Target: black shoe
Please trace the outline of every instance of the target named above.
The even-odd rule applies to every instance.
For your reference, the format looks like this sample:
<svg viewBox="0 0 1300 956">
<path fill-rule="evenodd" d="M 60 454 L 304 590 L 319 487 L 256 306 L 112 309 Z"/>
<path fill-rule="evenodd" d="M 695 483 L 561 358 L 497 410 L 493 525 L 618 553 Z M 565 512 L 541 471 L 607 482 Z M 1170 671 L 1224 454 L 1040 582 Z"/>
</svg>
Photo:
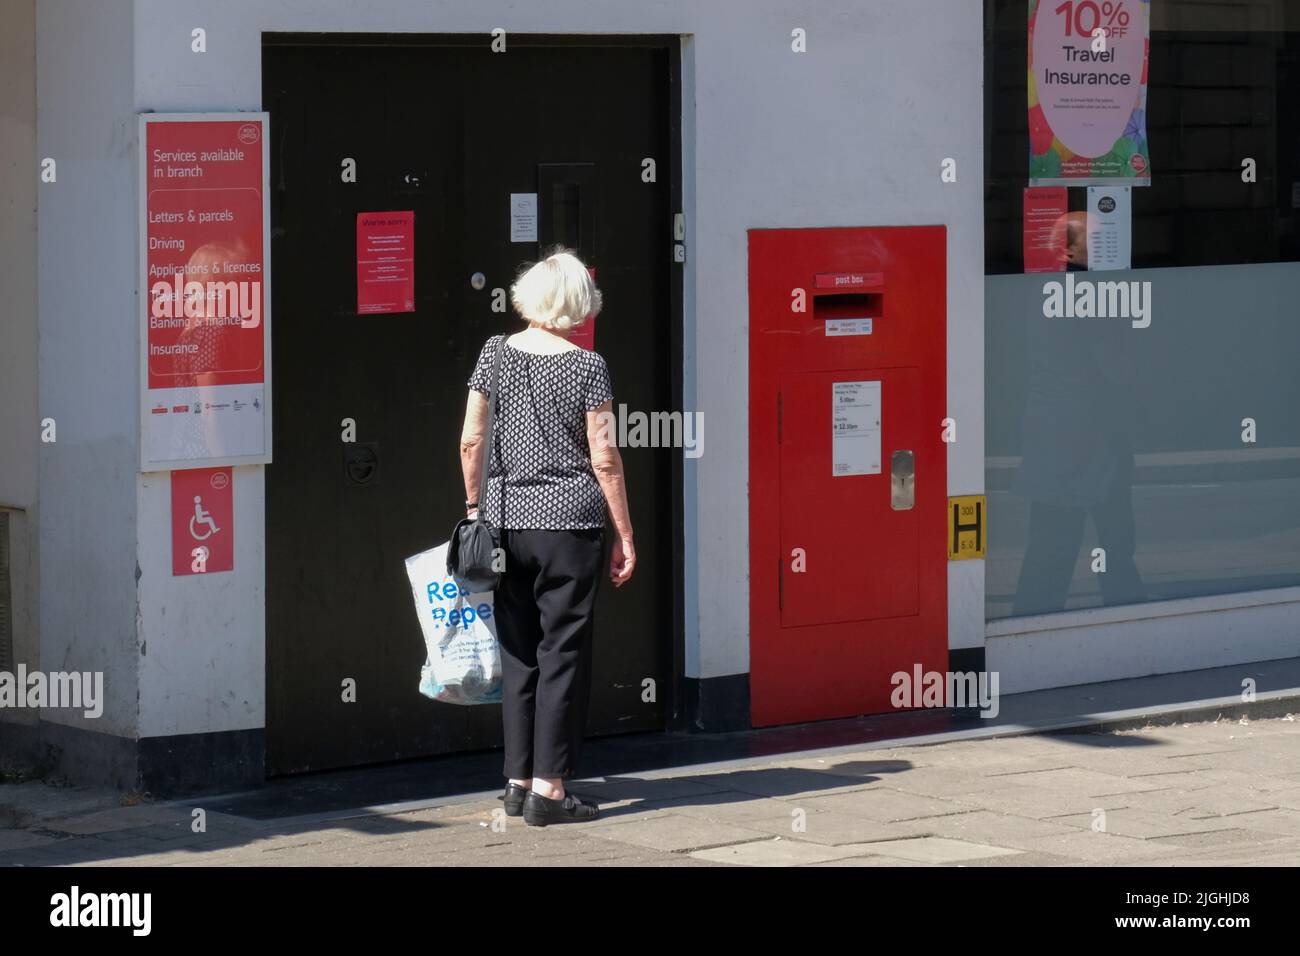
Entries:
<svg viewBox="0 0 1300 956">
<path fill-rule="evenodd" d="M 522 814 L 527 825 L 546 826 L 552 823 L 579 822 L 596 818 L 599 814 L 598 808 L 595 804 L 584 801 L 569 792 L 562 799 L 550 799 L 530 789 L 524 799 Z"/>
<path fill-rule="evenodd" d="M 527 788 L 513 783 L 507 783 L 504 793 L 496 798 L 504 802 L 506 816 L 520 816 L 527 792 L 529 792 Z"/>
</svg>

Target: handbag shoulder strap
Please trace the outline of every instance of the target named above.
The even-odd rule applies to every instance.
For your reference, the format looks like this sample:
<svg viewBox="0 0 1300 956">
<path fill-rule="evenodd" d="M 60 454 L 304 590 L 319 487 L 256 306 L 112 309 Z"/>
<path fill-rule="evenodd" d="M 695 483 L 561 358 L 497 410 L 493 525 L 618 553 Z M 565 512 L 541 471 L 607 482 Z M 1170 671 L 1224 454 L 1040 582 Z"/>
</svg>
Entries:
<svg viewBox="0 0 1300 956">
<path fill-rule="evenodd" d="M 480 505 L 480 515 L 483 515 L 486 504 L 486 494 L 490 459 L 492 454 L 500 369 L 506 336 L 502 334 L 497 344 L 493 360 L 488 395 L 488 413 L 483 455 L 481 463 L 478 501 Z"/>
</svg>

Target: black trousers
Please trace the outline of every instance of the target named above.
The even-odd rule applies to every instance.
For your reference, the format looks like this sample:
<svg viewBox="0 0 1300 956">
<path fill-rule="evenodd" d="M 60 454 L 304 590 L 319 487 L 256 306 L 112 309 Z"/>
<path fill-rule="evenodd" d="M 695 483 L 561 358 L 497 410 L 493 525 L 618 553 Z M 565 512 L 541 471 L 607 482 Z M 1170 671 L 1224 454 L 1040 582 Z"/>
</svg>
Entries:
<svg viewBox="0 0 1300 956">
<path fill-rule="evenodd" d="M 593 616 L 603 554 L 603 529 L 563 530 L 501 530 L 506 566 L 494 599 L 503 669 L 504 772 L 507 778 L 526 779 L 530 777 L 563 778 L 574 776 L 583 738 L 590 687 Z"/>
<path fill-rule="evenodd" d="M 1091 516 L 1099 544 L 1106 552 L 1106 572 L 1098 574 L 1104 606 L 1139 603 L 1148 599 L 1135 560 L 1136 538 L 1131 481 L 1126 473 L 1121 473 L 1104 500 L 1091 507 L 1067 507 L 1036 501 L 1031 503 L 1027 543 L 1013 604 L 1013 616 L 1047 613 L 1064 610 L 1082 542 L 1086 517 Z"/>
</svg>

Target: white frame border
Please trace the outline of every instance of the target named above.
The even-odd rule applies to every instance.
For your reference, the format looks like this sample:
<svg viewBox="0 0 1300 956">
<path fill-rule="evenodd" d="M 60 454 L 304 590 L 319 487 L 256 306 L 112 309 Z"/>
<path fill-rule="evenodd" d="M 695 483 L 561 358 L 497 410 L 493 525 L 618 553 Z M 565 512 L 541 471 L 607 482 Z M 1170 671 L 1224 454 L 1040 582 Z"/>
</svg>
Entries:
<svg viewBox="0 0 1300 956">
<path fill-rule="evenodd" d="M 271 346 L 272 290 L 270 202 L 269 112 L 264 111 L 235 111 L 231 112 L 164 113 L 140 112 L 137 116 L 137 175 L 138 179 L 137 254 L 137 355 L 139 360 L 138 423 L 137 437 L 141 473 L 246 465 L 264 465 L 272 463 L 272 359 Z M 261 128 L 262 161 L 263 301 L 264 369 L 263 393 L 264 403 L 264 447 L 263 454 L 194 459 L 151 460 L 146 439 L 149 410 L 146 348 L 148 343 L 147 208 L 147 131 L 149 124 L 169 122 L 224 122 L 257 122 Z"/>
</svg>

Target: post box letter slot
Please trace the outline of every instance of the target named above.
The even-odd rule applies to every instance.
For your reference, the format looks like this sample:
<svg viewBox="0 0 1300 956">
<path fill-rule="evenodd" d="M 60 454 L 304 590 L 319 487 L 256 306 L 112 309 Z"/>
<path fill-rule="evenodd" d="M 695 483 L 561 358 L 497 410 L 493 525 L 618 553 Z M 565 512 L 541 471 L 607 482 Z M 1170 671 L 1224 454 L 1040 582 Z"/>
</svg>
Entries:
<svg viewBox="0 0 1300 956">
<path fill-rule="evenodd" d="M 896 510 L 909 510 L 913 508 L 915 499 L 915 487 L 914 458 L 912 450 L 897 450 L 891 454 L 891 509 Z"/>
<path fill-rule="evenodd" d="M 879 317 L 882 309 L 883 293 L 853 293 L 819 294 L 814 293 L 813 308 L 814 318 L 821 320 Z"/>
</svg>

